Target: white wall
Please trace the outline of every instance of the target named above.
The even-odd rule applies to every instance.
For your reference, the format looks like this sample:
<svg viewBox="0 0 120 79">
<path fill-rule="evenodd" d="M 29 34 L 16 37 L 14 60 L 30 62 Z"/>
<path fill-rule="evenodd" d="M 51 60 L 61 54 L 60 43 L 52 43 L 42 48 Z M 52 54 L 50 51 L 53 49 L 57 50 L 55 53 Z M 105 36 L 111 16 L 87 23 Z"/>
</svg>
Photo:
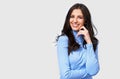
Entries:
<svg viewBox="0 0 120 79">
<path fill-rule="evenodd" d="M 0 79 L 59 79 L 59 73 L 57 60 L 56 49 L 54 41 L 55 41 L 55 37 L 59 34 L 63 26 L 66 14 L 68 10 L 74 3 L 79 2 L 84 3 L 89 9 L 91 13 L 93 21 L 96 26 L 98 30 L 98 33 L 97 38 L 98 36 L 100 42 L 99 47 L 99 59 L 101 68 L 99 73 L 93 78 L 96 79 L 118 79 L 120 75 L 116 72 L 119 72 L 119 38 L 119 28 L 120 24 L 119 23 L 120 13 L 119 8 L 119 4 L 118 0 L 86 0 L 58 0 L 60 1 L 54 0 L 42 0 L 44 1 L 36 0 L 18 0 L 20 1 L 12 0 L 4 0 L 0 1 Z"/>
</svg>

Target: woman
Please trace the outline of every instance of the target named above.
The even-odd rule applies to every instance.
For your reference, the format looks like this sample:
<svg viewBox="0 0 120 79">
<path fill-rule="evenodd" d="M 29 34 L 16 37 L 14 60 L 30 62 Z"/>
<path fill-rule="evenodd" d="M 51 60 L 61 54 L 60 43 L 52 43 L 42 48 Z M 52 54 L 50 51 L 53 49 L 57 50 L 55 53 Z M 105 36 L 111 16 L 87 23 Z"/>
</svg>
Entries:
<svg viewBox="0 0 120 79">
<path fill-rule="evenodd" d="M 96 75 L 98 73 L 99 69 L 98 52 L 98 41 L 94 34 L 93 25 L 91 21 L 91 16 L 89 11 L 87 7 L 83 4 L 76 3 L 70 8 L 66 17 L 65 24 L 64 22 L 64 27 L 63 27 L 61 35 L 57 37 L 57 51 L 58 59 L 60 74 L 60 79 L 92 79 L 92 76 Z"/>
</svg>

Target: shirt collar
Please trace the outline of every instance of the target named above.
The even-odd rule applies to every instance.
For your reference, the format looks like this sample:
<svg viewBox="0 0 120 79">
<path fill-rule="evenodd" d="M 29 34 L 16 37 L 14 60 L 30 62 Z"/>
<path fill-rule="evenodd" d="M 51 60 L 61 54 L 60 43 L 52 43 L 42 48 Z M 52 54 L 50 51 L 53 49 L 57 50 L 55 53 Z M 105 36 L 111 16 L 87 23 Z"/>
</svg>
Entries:
<svg viewBox="0 0 120 79">
<path fill-rule="evenodd" d="M 83 36 L 81 35 L 77 36 L 77 33 L 79 32 L 72 30 L 72 32 L 77 43 L 82 44 L 83 42 Z"/>
</svg>

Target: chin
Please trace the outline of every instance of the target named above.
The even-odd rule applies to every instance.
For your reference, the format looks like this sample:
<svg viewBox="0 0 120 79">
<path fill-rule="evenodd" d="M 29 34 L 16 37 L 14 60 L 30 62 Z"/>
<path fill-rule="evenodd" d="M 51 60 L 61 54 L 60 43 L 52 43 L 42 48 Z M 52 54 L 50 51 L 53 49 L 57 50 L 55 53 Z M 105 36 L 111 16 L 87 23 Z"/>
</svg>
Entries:
<svg viewBox="0 0 120 79">
<path fill-rule="evenodd" d="M 78 31 L 79 31 L 79 29 L 74 28 L 71 30 Z"/>
</svg>

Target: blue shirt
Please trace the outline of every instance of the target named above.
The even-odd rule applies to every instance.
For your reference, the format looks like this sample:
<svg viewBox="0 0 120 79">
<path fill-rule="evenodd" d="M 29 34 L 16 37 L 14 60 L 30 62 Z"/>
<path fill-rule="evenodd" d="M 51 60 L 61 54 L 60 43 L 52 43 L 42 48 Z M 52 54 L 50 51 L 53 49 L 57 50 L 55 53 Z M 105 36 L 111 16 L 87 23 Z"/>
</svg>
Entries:
<svg viewBox="0 0 120 79">
<path fill-rule="evenodd" d="M 58 61 L 60 73 L 60 79 L 92 79 L 92 76 L 96 75 L 98 73 L 99 69 L 98 54 L 98 46 L 97 48 L 95 52 L 94 53 L 93 46 L 92 44 L 86 44 L 86 48 L 87 49 L 83 48 L 83 39 L 81 35 L 77 37 L 77 35 L 76 37 L 77 33 L 76 31 L 72 31 L 75 38 L 76 42 L 80 44 L 80 48 L 75 51 L 73 51 L 69 54 L 71 55 L 68 55 L 68 37 L 65 35 L 59 37 L 57 44 L 57 51 Z"/>
</svg>

